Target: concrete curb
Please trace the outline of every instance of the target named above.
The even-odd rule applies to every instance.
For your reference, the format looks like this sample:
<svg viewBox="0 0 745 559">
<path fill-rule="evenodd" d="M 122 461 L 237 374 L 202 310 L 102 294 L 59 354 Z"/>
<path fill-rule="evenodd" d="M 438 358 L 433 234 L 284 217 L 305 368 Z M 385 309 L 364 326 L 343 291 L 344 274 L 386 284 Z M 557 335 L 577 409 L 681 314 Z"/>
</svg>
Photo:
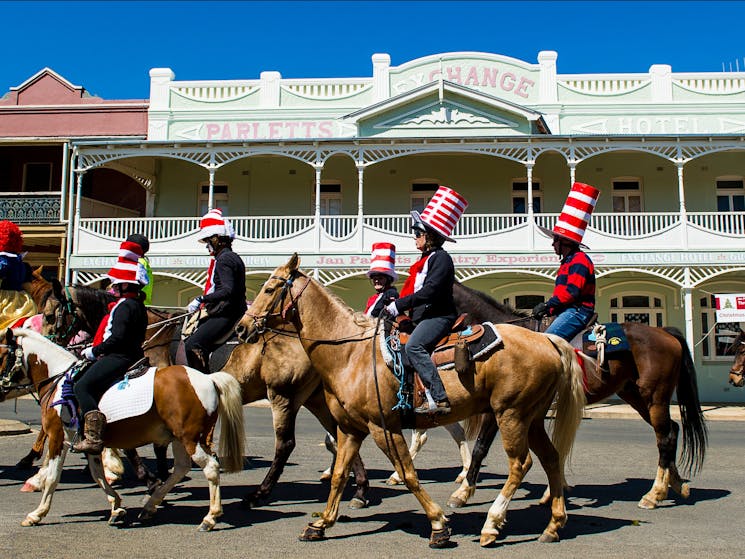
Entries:
<svg viewBox="0 0 745 559">
<path fill-rule="evenodd" d="M 20 421 L 4 419 L 0 419 L 0 436 L 18 435 L 23 434 L 27 434 L 31 432 L 31 428 L 26 424 Z"/>
</svg>

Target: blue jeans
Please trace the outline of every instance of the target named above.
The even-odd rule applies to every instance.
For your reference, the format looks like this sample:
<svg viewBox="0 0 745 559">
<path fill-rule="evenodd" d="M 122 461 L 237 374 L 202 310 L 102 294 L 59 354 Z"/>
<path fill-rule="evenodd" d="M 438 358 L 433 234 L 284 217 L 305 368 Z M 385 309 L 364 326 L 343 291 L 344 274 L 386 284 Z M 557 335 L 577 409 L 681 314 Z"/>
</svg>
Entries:
<svg viewBox="0 0 745 559">
<path fill-rule="evenodd" d="M 555 320 L 550 325 L 545 332 L 557 335 L 570 342 L 576 335 L 584 330 L 588 321 L 594 313 L 593 309 L 581 306 L 582 307 L 572 307 L 567 309 L 557 316 Z"/>
<path fill-rule="evenodd" d="M 411 365 L 418 373 L 423 383 L 430 393 L 435 402 L 440 402 L 447 399 L 447 395 L 437 369 L 431 359 L 431 352 L 435 349 L 437 342 L 449 333 L 456 317 L 452 316 L 425 319 L 418 323 L 404 347 L 405 351 Z"/>
</svg>

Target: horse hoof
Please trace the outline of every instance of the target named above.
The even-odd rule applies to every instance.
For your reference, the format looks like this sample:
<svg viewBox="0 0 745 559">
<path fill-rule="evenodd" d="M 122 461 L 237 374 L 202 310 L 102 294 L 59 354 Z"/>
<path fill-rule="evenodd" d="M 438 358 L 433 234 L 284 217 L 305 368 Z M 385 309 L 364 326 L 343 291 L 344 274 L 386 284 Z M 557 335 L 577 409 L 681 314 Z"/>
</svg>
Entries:
<svg viewBox="0 0 745 559">
<path fill-rule="evenodd" d="M 448 499 L 447 504 L 447 506 L 451 508 L 460 508 L 464 507 L 467 503 L 466 501 L 458 497 L 452 496 Z"/>
<path fill-rule="evenodd" d="M 549 533 L 545 532 L 543 532 L 539 538 L 538 541 L 542 543 L 552 543 L 560 541 L 558 535 L 553 535 Z"/>
<path fill-rule="evenodd" d="M 688 499 L 690 496 L 690 487 L 688 483 L 683 483 L 681 487 L 680 496 L 685 499 Z"/>
<path fill-rule="evenodd" d="M 23 492 L 34 492 L 39 491 L 39 488 L 34 485 L 27 482 L 21 487 L 20 491 Z"/>
<path fill-rule="evenodd" d="M 480 547 L 488 547 L 492 545 L 496 542 L 498 533 L 484 533 L 482 532 L 480 536 Z"/>
<path fill-rule="evenodd" d="M 443 548 L 448 546 L 450 541 L 450 529 L 447 527 L 439 530 L 432 530 L 429 545 L 430 548 L 437 549 Z"/>
<path fill-rule="evenodd" d="M 311 524 L 309 524 L 304 530 L 298 538 L 301 541 L 319 541 L 325 539 L 325 528 L 320 527 L 316 527 Z"/>
<path fill-rule="evenodd" d="M 399 478 L 392 476 L 385 481 L 386 486 L 387 485 L 392 486 L 401 485 L 403 482 Z"/>
<path fill-rule="evenodd" d="M 647 497 L 643 497 L 638 503 L 638 507 L 644 509 L 648 510 L 652 510 L 657 508 L 657 502 L 649 499 Z"/>
<path fill-rule="evenodd" d="M 124 509 L 117 509 L 119 510 L 113 511 L 108 521 L 108 525 L 112 526 L 124 524 L 127 511 Z"/>
<path fill-rule="evenodd" d="M 367 499 L 363 499 L 356 497 L 350 499 L 349 508 L 354 509 L 360 509 L 367 508 L 369 502 Z"/>
<path fill-rule="evenodd" d="M 206 521 L 202 521 L 202 522 L 198 528 L 199 533 L 200 532 L 206 532 L 210 531 L 214 528 L 214 524 L 210 523 Z"/>
<path fill-rule="evenodd" d="M 39 524 L 41 520 L 33 518 L 33 517 L 28 516 L 21 522 L 21 526 L 26 527 L 35 526 Z"/>
</svg>

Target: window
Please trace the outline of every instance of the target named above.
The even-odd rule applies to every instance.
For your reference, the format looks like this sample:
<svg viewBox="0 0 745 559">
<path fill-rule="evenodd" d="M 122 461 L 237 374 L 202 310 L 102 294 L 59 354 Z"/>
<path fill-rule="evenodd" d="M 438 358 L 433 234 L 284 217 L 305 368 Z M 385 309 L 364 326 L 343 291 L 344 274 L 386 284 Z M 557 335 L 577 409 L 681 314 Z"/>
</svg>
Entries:
<svg viewBox="0 0 745 559">
<path fill-rule="evenodd" d="M 527 195 L 528 185 L 527 180 L 522 180 L 518 179 L 512 181 L 512 206 L 514 214 L 526 214 L 528 209 L 527 206 Z M 542 194 L 540 188 L 540 183 L 534 180 L 532 184 L 533 196 L 533 209 L 534 213 L 541 213 L 542 209 Z"/>
<path fill-rule="evenodd" d="M 642 206 L 641 183 L 639 179 L 633 178 L 619 178 L 612 181 L 613 197 L 612 195 L 613 211 L 616 213 L 639 212 L 643 210 Z"/>
<path fill-rule="evenodd" d="M 52 183 L 52 163 L 25 163 L 23 169 L 23 184 L 22 191 L 29 192 L 50 191 Z"/>
<path fill-rule="evenodd" d="M 544 295 L 532 294 L 525 295 L 518 295 L 513 297 L 505 298 L 503 301 L 504 304 L 512 307 L 517 310 L 530 311 L 538 304 L 545 301 L 548 297 Z"/>
<path fill-rule="evenodd" d="M 722 360 L 731 359 L 731 355 L 728 350 L 741 330 L 739 323 L 717 323 L 715 313 L 715 304 L 714 295 L 700 298 L 702 335 L 707 337 L 700 343 L 702 351 L 702 357 L 710 359 L 724 358 Z"/>
<path fill-rule="evenodd" d="M 664 311 L 662 298 L 641 294 L 632 294 L 610 299 L 610 318 L 612 322 L 635 322 L 658 327 L 664 327 Z"/>
<path fill-rule="evenodd" d="M 337 215 L 341 215 L 342 211 L 342 203 L 341 184 L 337 183 L 324 183 L 320 185 L 320 214 L 326 216 Z"/>
<path fill-rule="evenodd" d="M 230 215 L 229 210 L 228 185 L 223 183 L 218 184 L 214 184 L 213 204 L 213 208 L 220 208 L 225 216 Z M 199 209 L 199 216 L 206 214 L 209 209 L 209 184 L 202 183 L 200 186 Z"/>
<path fill-rule="evenodd" d="M 423 182 L 413 182 L 411 188 L 411 211 L 415 210 L 421 213 L 424 209 L 431 198 L 437 190 L 439 186 L 439 182 L 426 181 L 428 182 L 421 181 Z"/>
<path fill-rule="evenodd" d="M 745 211 L 745 186 L 743 178 L 733 177 L 724 177 L 716 179 L 717 211 L 722 212 L 740 212 Z"/>
</svg>

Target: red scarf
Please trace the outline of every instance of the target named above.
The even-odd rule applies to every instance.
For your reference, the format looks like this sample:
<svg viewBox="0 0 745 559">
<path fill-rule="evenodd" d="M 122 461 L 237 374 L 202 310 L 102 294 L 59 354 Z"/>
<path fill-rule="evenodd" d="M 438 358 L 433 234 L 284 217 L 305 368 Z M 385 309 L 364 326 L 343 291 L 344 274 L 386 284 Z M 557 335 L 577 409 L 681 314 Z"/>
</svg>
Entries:
<svg viewBox="0 0 745 559">
<path fill-rule="evenodd" d="M 399 297 L 404 297 L 414 293 L 414 288 L 417 275 L 422 271 L 427 260 L 431 253 L 427 253 L 422 255 L 420 259 L 409 268 L 409 274 L 400 292 Z"/>
<path fill-rule="evenodd" d="M 213 257 L 210 262 L 207 274 L 206 282 L 204 288 L 204 294 L 206 295 L 212 293 L 214 290 L 214 271 L 216 259 Z"/>
</svg>

